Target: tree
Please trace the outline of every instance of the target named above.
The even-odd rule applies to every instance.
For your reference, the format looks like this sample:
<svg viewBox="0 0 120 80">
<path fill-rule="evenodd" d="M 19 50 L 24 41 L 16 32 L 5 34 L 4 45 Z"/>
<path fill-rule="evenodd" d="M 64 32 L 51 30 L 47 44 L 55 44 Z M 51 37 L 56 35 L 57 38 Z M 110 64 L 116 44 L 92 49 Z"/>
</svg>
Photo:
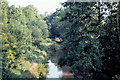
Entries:
<svg viewBox="0 0 120 80">
<path fill-rule="evenodd" d="M 103 49 L 98 39 L 98 38 L 100 35 L 98 31 L 96 31 L 100 28 L 95 26 L 99 24 L 95 21 L 98 20 L 95 10 L 93 7 L 95 4 L 96 3 L 91 3 L 83 2 L 85 3 L 73 2 L 67 2 L 63 4 L 64 6 L 65 7 L 69 9 L 66 12 L 66 14 L 62 20 L 63 20 L 63 22 L 68 24 L 68 26 L 62 25 L 65 27 L 66 31 L 67 32 L 61 33 L 66 36 L 64 36 L 64 42 L 62 43 L 64 55 L 60 58 L 59 63 L 62 66 L 67 65 L 71 67 L 71 71 L 75 74 L 73 75 L 83 75 L 85 79 L 86 78 L 88 74 L 92 73 L 94 71 L 101 72 L 102 66 L 103 66 L 102 62 L 102 58 L 104 55 L 102 51 L 103 51 Z M 87 7 L 84 7 L 85 6 Z"/>
<path fill-rule="evenodd" d="M 57 11 L 53 13 L 44 18 L 44 19 L 49 27 L 50 36 L 51 38 L 60 37 L 60 31 L 61 33 L 60 29 L 61 31 L 60 26 L 61 26 L 60 19 L 63 18 L 61 17 L 65 15 L 64 14 L 65 10 L 62 8 L 58 9 L 55 10 Z M 63 29 L 62 28 L 62 30 L 63 30 Z"/>
<path fill-rule="evenodd" d="M 10 6 L 8 6 L 8 3 L 4 1 L 3 0 L 0 4 L 2 5 L 1 9 L 2 15 L 2 20 L 0 23 L 1 26 L 2 24 L 2 43 L 3 45 L 2 50 L 3 60 L 2 58 L 3 64 L 3 71 L 2 69 L 3 74 L 2 78 L 23 78 L 27 77 L 31 78 L 40 78 L 46 75 L 46 68 L 45 63 L 42 62 L 45 61 L 46 56 L 45 56 L 47 46 L 44 50 L 44 54 L 43 51 L 38 47 L 41 47 L 40 43 L 47 41 L 48 37 L 48 28 L 46 24 L 41 15 L 38 14 L 36 8 L 35 8 L 31 5 L 30 5 L 26 7 L 20 7 L 16 8 L 14 5 Z M 36 74 L 27 75 L 31 73 L 30 72 L 29 67 L 31 67 L 31 64 L 34 63 L 38 64 L 38 67 L 35 68 L 40 68 L 44 69 L 37 72 L 34 73 Z M 33 44 L 35 43 L 39 43 L 37 45 Z M 40 74 L 39 76 L 40 72 L 42 72 L 41 77 Z M 42 57 L 44 59 L 39 59 Z M 37 55 L 36 53 L 37 51 Z"/>
<path fill-rule="evenodd" d="M 118 23 L 118 19 L 117 19 L 119 15 L 118 12 L 119 8 L 117 8 L 118 4 L 115 2 L 111 3 L 106 3 L 107 6 L 110 11 L 110 15 L 109 13 L 107 20 L 104 22 L 106 22 L 103 28 L 104 32 L 105 30 L 105 35 L 101 35 L 99 38 L 100 44 L 101 42 L 103 49 L 104 47 L 104 51 L 103 51 L 105 55 L 102 61 L 103 61 L 104 66 L 102 71 L 104 75 L 105 75 L 111 79 L 112 80 L 112 76 L 118 75 L 120 74 L 119 71 L 120 70 L 119 66 L 120 64 L 119 60 L 120 54 L 119 56 L 120 49 L 119 44 L 120 46 L 119 41 L 119 36 L 118 25 L 117 27 Z"/>
<path fill-rule="evenodd" d="M 59 63 L 60 66 L 64 66 L 67 65 L 71 67 L 71 70 L 74 75 L 81 75 L 86 79 L 89 74 L 92 73 L 93 75 L 93 79 L 102 80 L 110 79 L 112 80 L 112 76 L 119 76 L 119 64 L 120 66 L 119 59 L 119 54 L 118 54 L 120 51 L 119 46 L 119 28 L 118 24 L 119 24 L 118 20 L 119 15 L 117 11 L 119 11 L 119 8 L 116 6 L 119 4 L 112 2 L 114 3 L 108 3 L 110 2 L 105 3 L 101 2 L 95 3 L 89 3 L 69 2 L 65 2 L 63 5 L 66 9 L 67 10 L 64 17 L 62 17 L 61 22 L 63 25 L 60 27 L 64 28 L 64 31 L 60 33 L 62 34 L 59 36 L 62 36 L 64 40 L 62 44 L 61 45 L 64 53 L 63 54 L 60 58 L 58 63 Z M 102 6 L 104 10 L 108 10 L 111 12 L 108 14 L 103 13 L 102 8 Z M 108 17 L 104 17 L 105 14 Z M 107 6 L 106 7 L 106 8 L 103 7 Z"/>
</svg>

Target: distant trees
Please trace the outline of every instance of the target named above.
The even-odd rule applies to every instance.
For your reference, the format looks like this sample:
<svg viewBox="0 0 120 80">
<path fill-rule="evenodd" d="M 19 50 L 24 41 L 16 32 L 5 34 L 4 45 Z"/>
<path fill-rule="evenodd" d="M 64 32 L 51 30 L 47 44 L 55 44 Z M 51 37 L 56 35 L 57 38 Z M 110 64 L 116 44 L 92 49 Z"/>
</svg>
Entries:
<svg viewBox="0 0 120 80">
<path fill-rule="evenodd" d="M 52 14 L 45 17 L 44 19 L 49 27 L 49 31 L 50 33 L 49 37 L 53 38 L 58 37 L 60 37 L 60 29 L 61 31 L 60 26 L 63 24 L 60 24 L 61 17 L 64 15 L 64 9 L 62 7 L 61 9 L 57 9 L 55 10 L 57 11 Z"/>
</svg>

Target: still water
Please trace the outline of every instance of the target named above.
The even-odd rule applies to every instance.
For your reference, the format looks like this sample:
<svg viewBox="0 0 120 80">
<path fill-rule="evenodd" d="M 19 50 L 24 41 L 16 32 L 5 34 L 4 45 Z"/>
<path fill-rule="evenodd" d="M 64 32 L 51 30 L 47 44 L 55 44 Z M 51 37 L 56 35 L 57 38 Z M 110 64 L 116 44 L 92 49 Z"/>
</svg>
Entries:
<svg viewBox="0 0 120 80">
<path fill-rule="evenodd" d="M 55 63 L 54 63 L 50 60 L 48 60 L 48 74 L 46 78 L 61 78 L 63 74 L 62 68 L 61 70 Z"/>
</svg>

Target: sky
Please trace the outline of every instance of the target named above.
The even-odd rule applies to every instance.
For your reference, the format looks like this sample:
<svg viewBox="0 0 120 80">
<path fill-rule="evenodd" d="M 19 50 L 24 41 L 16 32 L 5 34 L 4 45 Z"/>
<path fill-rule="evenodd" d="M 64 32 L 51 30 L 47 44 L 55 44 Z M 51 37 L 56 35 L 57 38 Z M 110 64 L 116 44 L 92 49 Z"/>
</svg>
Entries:
<svg viewBox="0 0 120 80">
<path fill-rule="evenodd" d="M 56 9 L 62 7 L 62 6 L 63 5 L 59 4 L 68 0 L 7 0 L 10 6 L 13 5 L 17 6 L 15 7 L 22 6 L 24 7 L 30 4 L 35 5 L 33 6 L 37 8 L 39 13 L 42 14 L 44 14 L 46 12 L 51 13 L 55 12 Z"/>
</svg>

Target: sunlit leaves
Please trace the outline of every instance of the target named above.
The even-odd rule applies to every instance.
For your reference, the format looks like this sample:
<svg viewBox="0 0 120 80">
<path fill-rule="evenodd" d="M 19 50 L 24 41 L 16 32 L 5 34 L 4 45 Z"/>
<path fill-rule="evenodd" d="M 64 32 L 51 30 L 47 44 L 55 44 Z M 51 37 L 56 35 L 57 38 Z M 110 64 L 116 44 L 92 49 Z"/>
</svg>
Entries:
<svg viewBox="0 0 120 80">
<path fill-rule="evenodd" d="M 16 8 L 14 5 L 10 6 L 9 7 L 7 2 L 1 2 L 2 6 L 0 11 L 2 12 L 2 22 L 0 22 L 0 25 L 2 25 L 2 41 L 3 45 L 2 49 L 3 59 L 3 74 L 5 79 L 7 77 L 18 78 L 28 77 L 27 78 L 37 77 L 38 78 L 43 76 L 39 76 L 38 71 L 32 73 L 31 75 L 29 72 L 30 71 L 29 69 L 31 66 L 33 61 L 34 62 L 41 63 L 41 66 L 39 67 L 43 67 L 45 69 L 45 67 L 42 62 L 43 61 L 44 61 L 47 56 L 46 50 L 48 46 L 44 47 L 46 45 L 43 45 L 44 48 L 40 50 L 39 46 L 40 47 L 41 46 L 40 43 L 45 41 L 45 40 L 48 36 L 48 26 L 47 26 L 45 21 L 44 21 L 42 16 L 37 13 L 37 9 L 32 5 L 30 5 L 26 7 L 22 7 Z M 33 49 L 36 45 L 38 52 L 36 53 L 37 52 Z M 45 75 L 46 71 L 46 70 L 43 70 L 42 74 Z M 38 69 L 38 66 L 34 67 L 37 69 Z M 21 74 L 26 73 L 23 75 Z M 29 71 L 28 72 L 24 72 L 27 71 Z M 35 76 L 36 75 L 38 76 Z"/>
</svg>

